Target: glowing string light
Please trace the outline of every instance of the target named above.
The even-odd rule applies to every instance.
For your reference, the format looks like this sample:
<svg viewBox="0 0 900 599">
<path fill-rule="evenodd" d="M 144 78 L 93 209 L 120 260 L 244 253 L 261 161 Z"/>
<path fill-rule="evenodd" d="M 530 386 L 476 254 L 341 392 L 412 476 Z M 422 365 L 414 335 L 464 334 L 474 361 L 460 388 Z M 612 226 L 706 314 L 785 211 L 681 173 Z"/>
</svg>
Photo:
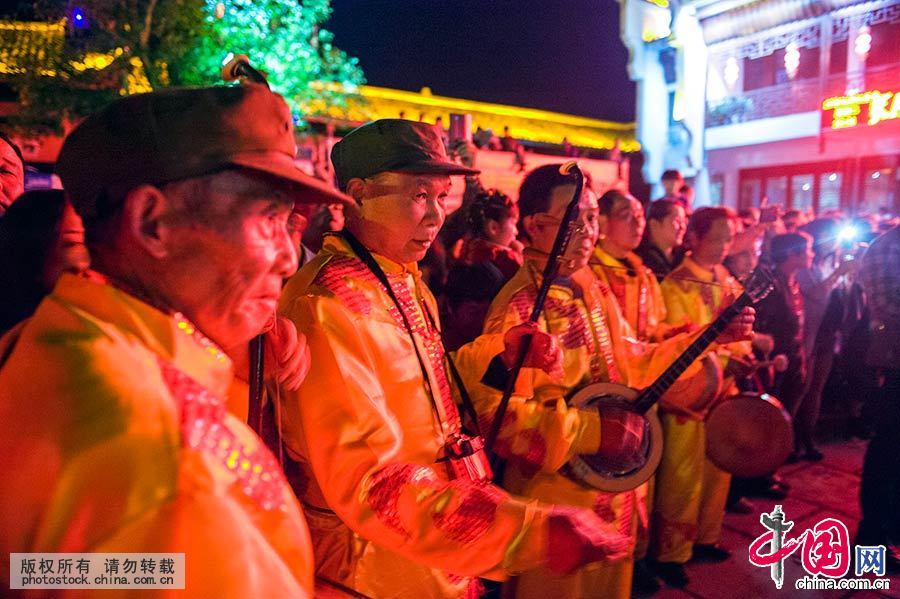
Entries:
<svg viewBox="0 0 900 599">
<path fill-rule="evenodd" d="M 784 66 L 789 78 L 793 79 L 796 75 L 798 71 L 800 63 L 800 50 L 798 46 L 795 42 L 790 42 L 785 49 L 784 60 Z"/>
<path fill-rule="evenodd" d="M 740 75 L 740 67 L 735 57 L 729 57 L 726 61 L 723 71 L 724 80 L 729 87 L 734 87 Z"/>
<path fill-rule="evenodd" d="M 861 60 L 865 60 L 868 54 L 871 49 L 872 37 L 869 26 L 867 25 L 860 28 L 859 32 L 855 39 L 854 46 L 854 50 L 856 54 Z"/>
</svg>

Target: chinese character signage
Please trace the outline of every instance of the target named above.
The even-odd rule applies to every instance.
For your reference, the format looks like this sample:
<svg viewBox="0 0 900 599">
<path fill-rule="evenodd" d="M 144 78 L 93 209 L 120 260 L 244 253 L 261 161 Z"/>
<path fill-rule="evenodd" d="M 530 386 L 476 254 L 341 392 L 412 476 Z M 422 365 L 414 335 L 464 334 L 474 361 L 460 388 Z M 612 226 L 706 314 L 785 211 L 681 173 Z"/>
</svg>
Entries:
<svg viewBox="0 0 900 599">
<path fill-rule="evenodd" d="M 797 552 L 806 575 L 795 579 L 793 585 L 796 590 L 849 590 L 853 589 L 886 590 L 890 588 L 890 580 L 884 577 L 886 573 L 886 546 L 855 546 L 855 551 L 850 541 L 848 528 L 841 520 L 829 517 L 802 531 L 795 530 L 793 521 L 788 520 L 780 505 L 776 505 L 772 512 L 760 514 L 760 523 L 766 531 L 756 538 L 749 546 L 749 561 L 754 566 L 770 569 L 770 575 L 777 589 L 782 589 L 785 578 L 785 561 Z M 850 571 L 851 559 L 855 554 L 854 573 L 857 578 L 845 578 Z"/>
<path fill-rule="evenodd" d="M 883 122 L 900 119 L 900 92 L 872 90 L 860 93 L 829 98 L 823 101 L 822 108 L 822 128 L 834 130 L 876 125 Z"/>
<path fill-rule="evenodd" d="M 185 589 L 185 553 L 164 554 L 160 553 L 120 553 L 10 553 L 10 589 L 22 590 L 29 589 Z"/>
</svg>

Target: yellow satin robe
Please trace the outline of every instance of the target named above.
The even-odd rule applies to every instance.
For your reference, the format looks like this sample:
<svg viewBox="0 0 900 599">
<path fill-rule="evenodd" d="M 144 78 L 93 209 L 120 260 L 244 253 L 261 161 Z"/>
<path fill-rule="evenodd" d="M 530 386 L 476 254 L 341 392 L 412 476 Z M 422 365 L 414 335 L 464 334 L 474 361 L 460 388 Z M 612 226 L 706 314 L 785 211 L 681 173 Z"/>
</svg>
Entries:
<svg viewBox="0 0 900 599">
<path fill-rule="evenodd" d="M 2 341 L 11 351 L 0 371 L 0 493 L 0 550 L 4 556 L 12 552 L 182 552 L 186 554 L 186 590 L 173 592 L 188 597 L 310 597 L 313 592 L 313 555 L 305 520 L 275 458 L 245 424 L 226 412 L 224 400 L 233 376 L 230 360 L 198 334 L 188 322 L 163 313 L 104 282 L 63 275 L 53 293 L 44 300 L 31 319 Z M 3 559 L 3 585 L 9 586 L 9 560 Z M 171 595 L 172 591 L 143 590 L 142 596 Z M 123 591 L 106 590 L 103 595 L 119 596 Z"/>
<path fill-rule="evenodd" d="M 682 413 L 668 413 L 661 408 L 661 418 L 666 439 L 662 462 L 657 472 L 652 533 L 651 552 L 656 559 L 664 562 L 685 563 L 690 559 L 694 543 L 715 544 L 719 542 L 730 480 L 730 475 L 715 467 L 705 456 L 705 426 L 701 415 L 691 418 Z M 682 263 L 662 282 L 661 287 L 666 304 L 668 323 L 674 326 L 692 323 L 702 326 L 712 322 L 729 294 L 735 299 L 743 289 L 722 265 L 717 265 L 712 273 L 700 266 L 688 255 Z M 749 341 L 718 346 L 717 352 L 724 364 L 731 355 L 747 355 L 750 351 Z"/>
<path fill-rule="evenodd" d="M 672 327 L 666 323 L 666 309 L 659 283 L 653 271 L 643 265 L 642 259 L 633 252 L 629 252 L 627 256 L 631 269 L 608 253 L 598 243 L 593 252 L 590 262 L 590 268 L 595 275 L 612 293 L 623 317 L 640 341 L 660 341 L 675 333 Z M 634 555 L 636 560 L 642 559 L 646 556 L 649 545 L 649 522 L 639 522 Z M 652 514 L 653 489 L 654 479 L 652 477 L 645 485 L 643 513 Z"/>
<path fill-rule="evenodd" d="M 653 271 L 643 265 L 642 259 L 633 252 L 628 253 L 627 258 L 633 269 L 633 273 L 621 262 L 596 245 L 590 263 L 591 271 L 612 291 L 623 316 L 639 339 L 646 341 L 658 341 L 667 337 L 672 327 L 666 323 L 666 307 L 659 284 Z"/>
<path fill-rule="evenodd" d="M 553 284 L 538 324 L 541 329 L 557 336 L 563 351 L 563 372 L 560 381 L 541 371 L 522 370 L 495 450 L 508 459 L 504 484 L 511 492 L 549 502 L 592 508 L 615 531 L 634 537 L 639 519 L 646 519 L 643 485 L 634 491 L 612 494 L 588 489 L 563 475 L 560 470 L 575 453 L 594 453 L 600 444 L 595 411 L 566 406 L 567 395 L 591 382 L 615 381 L 640 388 L 651 383 L 695 337 L 683 334 L 657 345 L 638 341 L 622 317 L 612 293 L 586 268 L 575 273 L 568 284 Z M 525 573 L 516 580 L 516 597 L 629 597 L 633 562 L 630 558 L 590 565 L 569 576 L 558 576 L 541 567 Z M 498 333 L 527 320 L 539 286 L 540 272 L 534 254 L 526 250 L 526 263 L 496 296 L 485 324 L 485 333 Z M 472 364 L 460 362 L 462 370 L 473 373 L 468 379 L 477 411 L 487 420 L 492 416 L 503 393 L 478 382 L 476 365 L 488 357 L 484 356 Z"/>
<path fill-rule="evenodd" d="M 375 254 L 415 331 L 415 347 L 421 353 L 427 374 L 425 381 L 413 344 L 392 301 L 362 261 L 355 257 L 343 239 L 327 236 L 322 252 L 289 281 L 281 298 L 280 312 L 292 319 L 308 339 L 313 367 L 298 393 L 282 392 L 284 439 L 289 453 L 299 464 L 301 483 L 296 487 L 308 517 L 316 558 L 317 574 L 373 597 L 461 597 L 478 591 L 476 576 L 499 578 L 538 566 L 546 561 L 548 507 L 513 498 L 495 486 L 465 479 L 450 480 L 442 459 L 445 439 L 460 428 L 459 420 L 439 338 L 424 308 L 437 315 L 436 304 L 414 264 L 402 265 Z M 478 338 L 479 350 L 490 357 L 503 351 L 502 334 Z"/>
</svg>

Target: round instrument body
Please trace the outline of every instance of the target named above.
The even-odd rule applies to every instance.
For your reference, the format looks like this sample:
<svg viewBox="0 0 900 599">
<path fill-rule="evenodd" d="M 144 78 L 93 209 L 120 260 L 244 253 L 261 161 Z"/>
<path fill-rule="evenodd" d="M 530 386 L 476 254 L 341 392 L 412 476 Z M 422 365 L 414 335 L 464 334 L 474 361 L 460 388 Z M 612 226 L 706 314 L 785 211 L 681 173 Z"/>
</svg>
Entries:
<svg viewBox="0 0 900 599">
<path fill-rule="evenodd" d="M 715 353 L 709 353 L 699 359 L 701 367 L 692 377 L 679 377 L 660 398 L 659 405 L 664 412 L 685 416 L 694 419 L 703 419 L 722 392 L 724 376 L 720 361 Z"/>
<path fill-rule="evenodd" d="M 653 476 L 661 460 L 663 445 L 662 427 L 656 411 L 651 409 L 644 414 L 646 422 L 645 435 L 649 433 L 649 443 L 645 461 L 641 466 L 627 473 L 610 476 L 598 472 L 595 467 L 582 456 L 576 455 L 569 461 L 567 470 L 570 477 L 587 486 L 606 492 L 616 493 L 634 489 Z M 570 402 L 572 406 L 583 408 L 594 406 L 615 405 L 629 408 L 638 397 L 640 392 L 627 386 L 614 383 L 599 383 L 586 386 L 571 398 Z"/>
<path fill-rule="evenodd" d="M 721 469 L 736 476 L 747 477 L 756 477 L 770 474 L 783 464 L 794 447 L 793 427 L 791 418 L 778 399 L 768 394 L 744 393 L 724 400 L 713 408 L 706 421 L 706 453 L 711 462 Z"/>
</svg>

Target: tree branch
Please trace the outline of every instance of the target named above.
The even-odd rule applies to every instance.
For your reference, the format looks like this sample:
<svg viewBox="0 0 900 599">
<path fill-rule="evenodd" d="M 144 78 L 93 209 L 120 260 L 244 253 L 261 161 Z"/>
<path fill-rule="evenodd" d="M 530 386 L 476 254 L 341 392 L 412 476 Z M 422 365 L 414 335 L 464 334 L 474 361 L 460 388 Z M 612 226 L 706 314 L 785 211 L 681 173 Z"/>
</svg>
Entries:
<svg viewBox="0 0 900 599">
<path fill-rule="evenodd" d="M 150 50 L 149 45 L 153 22 L 154 10 L 159 0 L 149 0 L 144 17 L 144 23 L 143 28 L 139 37 L 140 47 L 136 54 L 143 61 L 143 68 L 151 87 L 155 89 L 158 85 L 158 80 L 156 73 L 155 66 L 150 58 Z"/>
<path fill-rule="evenodd" d="M 159 0 L 149 0 L 144 18 L 144 26 L 140 35 L 140 42 L 143 52 L 147 52 L 149 45 L 149 41 L 151 32 L 154 13 L 155 8 Z"/>
</svg>

